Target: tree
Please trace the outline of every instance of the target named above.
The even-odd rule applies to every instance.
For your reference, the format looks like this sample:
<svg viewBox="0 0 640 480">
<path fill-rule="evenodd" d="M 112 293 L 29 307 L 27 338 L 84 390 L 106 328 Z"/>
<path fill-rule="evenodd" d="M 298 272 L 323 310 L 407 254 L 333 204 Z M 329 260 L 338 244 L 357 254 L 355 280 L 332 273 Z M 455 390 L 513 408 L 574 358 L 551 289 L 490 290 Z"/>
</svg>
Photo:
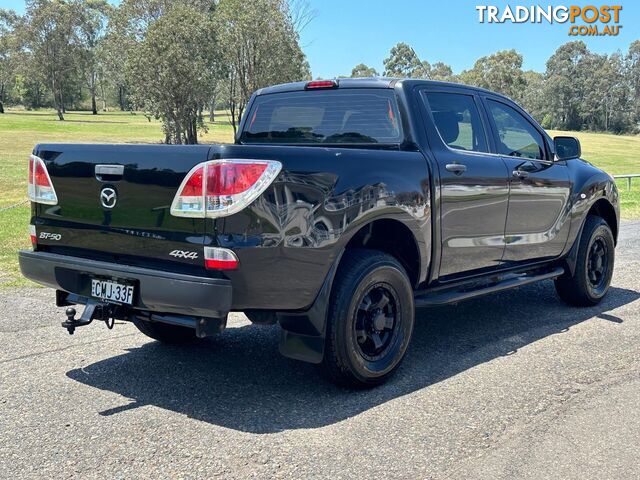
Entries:
<svg viewBox="0 0 640 480">
<path fill-rule="evenodd" d="M 19 104 L 24 106 L 30 109 L 39 108 L 44 104 L 47 93 L 46 77 L 40 69 L 34 68 L 33 54 L 29 51 L 21 48 L 16 55 L 16 65 L 13 87 L 14 100 Z"/>
<path fill-rule="evenodd" d="M 426 61 L 421 61 L 412 47 L 403 42 L 395 45 L 390 51 L 390 55 L 383 61 L 385 69 L 384 76 L 390 77 L 413 78 L 430 78 L 431 65 Z"/>
<path fill-rule="evenodd" d="M 217 29 L 220 35 L 220 44 L 223 54 L 223 62 L 226 67 L 225 85 L 231 113 L 231 122 L 235 132 L 245 107 L 252 93 L 259 89 L 273 84 L 311 79 L 309 66 L 299 44 L 299 37 L 286 0 L 256 0 L 249 2 L 242 0 L 220 0 L 215 13 Z"/>
<path fill-rule="evenodd" d="M 496 91 L 512 98 L 516 100 L 520 100 L 524 91 L 525 81 L 522 69 L 523 57 L 514 50 L 503 50 L 491 55 L 479 58 L 475 63 L 473 68 L 460 74 L 463 82 L 469 84 Z"/>
<path fill-rule="evenodd" d="M 133 36 L 128 34 L 122 26 L 118 23 L 118 19 L 122 14 L 120 9 L 115 9 L 111 11 L 106 33 L 102 41 L 98 53 L 99 61 L 104 73 L 104 79 L 103 84 L 107 83 L 116 89 L 117 100 L 121 111 L 127 110 L 129 106 L 127 100 L 127 82 L 125 65 L 127 64 L 130 52 L 135 48 L 137 42 Z"/>
<path fill-rule="evenodd" d="M 203 13 L 211 14 L 215 1 L 211 0 L 124 0 L 119 3 L 118 7 L 109 9 L 107 29 L 98 49 L 98 61 L 103 71 L 104 83 L 115 89 L 118 105 L 122 111 L 135 108 L 131 103 L 128 94 L 131 87 L 130 82 L 136 82 L 140 80 L 127 78 L 126 66 L 137 45 L 144 40 L 150 26 L 178 3 L 189 6 Z"/>
<path fill-rule="evenodd" d="M 601 104 L 602 120 L 605 131 L 613 131 L 617 133 L 622 133 L 630 130 L 633 120 L 633 99 L 626 83 L 625 58 L 619 51 L 608 56 L 603 67 L 600 72 L 600 85 L 599 92 L 604 94 Z M 605 85 L 601 82 L 607 82 Z"/>
<path fill-rule="evenodd" d="M 632 121 L 635 125 L 633 126 L 637 129 L 640 123 L 640 40 L 632 41 L 625 59 L 625 65 L 627 82 L 627 86 L 631 99 L 632 107 Z"/>
<path fill-rule="evenodd" d="M 27 0 L 26 5 L 24 36 L 26 45 L 32 53 L 32 60 L 43 72 L 52 95 L 54 106 L 60 120 L 64 120 L 65 102 L 65 95 L 78 71 L 78 61 L 79 55 L 77 26 L 78 12 L 77 4 L 58 0 Z"/>
<path fill-rule="evenodd" d="M 19 17 L 12 11 L 0 9 L 0 113 L 4 113 L 4 107 L 5 97 L 10 85 L 15 78 L 17 73 L 19 48 L 19 42 L 16 30 L 16 26 L 19 21 Z"/>
<path fill-rule="evenodd" d="M 353 68 L 351 74 L 351 78 L 359 78 L 378 77 L 378 72 L 372 67 L 370 67 L 362 63 L 360 63 Z"/>
<path fill-rule="evenodd" d="M 119 107 L 122 112 L 132 107 L 127 98 L 128 85 L 125 65 L 129 63 L 130 54 L 144 38 L 150 25 L 164 14 L 167 9 L 171 6 L 172 2 L 161 0 L 147 0 L 143 2 L 135 0 L 123 0 L 117 8 L 111 9 L 105 34 L 98 52 L 100 63 L 103 67 L 106 81 L 115 88 Z"/>
<path fill-rule="evenodd" d="M 581 124 L 591 130 L 603 130 L 607 131 L 612 129 L 619 132 L 625 130 L 624 124 L 629 122 L 626 118 L 629 110 L 628 91 L 625 87 L 623 59 L 621 54 L 603 55 L 588 52 L 581 60 L 580 68 L 583 72 L 582 77 L 577 77 L 577 86 L 580 90 L 581 98 L 576 108 Z"/>
<path fill-rule="evenodd" d="M 589 52 L 583 41 L 573 41 L 559 47 L 546 63 L 545 82 L 545 98 L 552 107 L 549 113 L 551 124 L 554 128 L 571 129 L 581 129 L 580 104 L 584 97 L 583 92 L 585 69 L 584 59 Z"/>
<path fill-rule="evenodd" d="M 127 82 L 125 65 L 127 64 L 128 52 L 129 50 L 123 46 L 125 43 L 116 39 L 115 35 L 108 33 L 104 40 L 102 47 L 99 51 L 100 62 L 104 69 L 105 82 L 108 82 L 116 91 L 118 105 L 121 111 L 129 110 L 129 104 L 127 100 L 127 93 L 128 87 Z"/>
<path fill-rule="evenodd" d="M 186 5 L 199 12 L 209 14 L 213 13 L 216 0 L 123 0 L 120 4 L 118 9 L 114 11 L 111 20 L 110 30 L 119 30 L 119 33 L 130 37 L 137 41 L 141 41 L 145 38 L 149 28 L 154 22 L 158 20 L 178 4 Z"/>
<path fill-rule="evenodd" d="M 529 113 L 546 128 L 548 126 L 543 124 L 548 110 L 548 106 L 544 96 L 544 77 L 541 73 L 530 70 L 524 72 L 523 75 L 525 86 L 522 90 L 523 92 L 520 97 L 520 101 L 525 109 Z"/>
<path fill-rule="evenodd" d="M 144 39 L 134 49 L 127 65 L 128 74 L 132 88 L 132 94 L 136 103 L 151 115 L 162 119 L 166 143 L 193 144 L 197 143 L 197 130 L 205 128 L 200 115 L 204 104 L 210 97 L 215 84 L 215 72 L 218 52 L 214 26 L 209 15 L 185 4 L 177 3 L 149 26 Z"/>
<path fill-rule="evenodd" d="M 99 53 L 106 31 L 108 15 L 111 7 L 106 0 L 84 0 L 78 4 L 79 8 L 79 26 L 80 64 L 83 76 L 90 94 L 92 111 L 94 115 L 98 114 L 97 109 L 96 99 L 98 87 L 103 71 L 103 66 L 100 61 L 101 57 Z"/>
<path fill-rule="evenodd" d="M 430 75 L 431 80 L 446 81 L 454 81 L 455 77 L 453 73 L 452 68 L 448 65 L 442 62 L 437 62 L 432 65 Z"/>
</svg>

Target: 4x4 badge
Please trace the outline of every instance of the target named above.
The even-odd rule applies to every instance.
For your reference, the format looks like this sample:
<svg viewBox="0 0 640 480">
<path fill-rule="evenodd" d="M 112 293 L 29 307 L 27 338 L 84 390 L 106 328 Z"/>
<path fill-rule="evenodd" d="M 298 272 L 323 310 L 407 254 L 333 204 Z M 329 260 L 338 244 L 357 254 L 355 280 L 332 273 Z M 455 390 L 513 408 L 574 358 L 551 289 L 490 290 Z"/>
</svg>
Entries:
<svg viewBox="0 0 640 480">
<path fill-rule="evenodd" d="M 192 259 L 197 259 L 198 257 L 198 253 L 193 251 L 174 250 L 169 253 L 169 255 L 177 258 Z"/>
<path fill-rule="evenodd" d="M 113 208 L 116 204 L 117 200 L 117 196 L 116 191 L 110 187 L 106 187 L 101 190 L 100 197 L 100 201 L 102 206 L 109 209 Z"/>
</svg>

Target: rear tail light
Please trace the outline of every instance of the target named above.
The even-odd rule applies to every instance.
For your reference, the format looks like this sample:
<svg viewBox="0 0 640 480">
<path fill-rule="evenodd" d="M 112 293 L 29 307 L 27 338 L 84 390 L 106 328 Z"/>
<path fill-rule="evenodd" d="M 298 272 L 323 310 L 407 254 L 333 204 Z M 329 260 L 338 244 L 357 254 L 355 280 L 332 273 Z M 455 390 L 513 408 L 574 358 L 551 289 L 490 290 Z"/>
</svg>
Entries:
<svg viewBox="0 0 640 480">
<path fill-rule="evenodd" d="M 29 231 L 30 235 L 31 243 L 34 248 L 37 246 L 37 238 L 36 229 L 35 225 L 29 225 Z"/>
<path fill-rule="evenodd" d="M 57 196 L 52 184 L 48 171 L 43 160 L 35 155 L 31 155 L 29 159 L 28 194 L 28 198 L 32 201 L 38 203 L 52 205 L 56 205 L 58 202 Z"/>
<path fill-rule="evenodd" d="M 171 214 L 180 217 L 206 217 L 213 218 L 227 216 L 242 210 L 263 193 L 276 177 L 282 168 L 281 163 L 273 160 L 250 160 L 234 159 L 208 161 L 195 166 L 187 175 L 183 181 L 171 205 Z"/>
<path fill-rule="evenodd" d="M 239 261 L 237 257 L 233 251 L 228 249 L 215 247 L 204 247 L 205 267 L 206 269 L 219 270 L 233 270 L 238 267 Z"/>
</svg>

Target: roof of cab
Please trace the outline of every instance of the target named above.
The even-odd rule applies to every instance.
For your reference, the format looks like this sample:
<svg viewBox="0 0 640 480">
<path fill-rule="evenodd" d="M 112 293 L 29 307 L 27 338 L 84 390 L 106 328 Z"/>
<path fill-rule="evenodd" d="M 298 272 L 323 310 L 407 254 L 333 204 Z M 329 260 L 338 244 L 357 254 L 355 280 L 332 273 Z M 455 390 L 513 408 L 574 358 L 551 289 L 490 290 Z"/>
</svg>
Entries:
<svg viewBox="0 0 640 480">
<path fill-rule="evenodd" d="M 501 97 L 507 98 L 502 94 L 481 88 L 473 86 L 458 83 L 421 79 L 400 78 L 378 77 L 372 77 L 370 78 L 338 78 L 333 80 L 338 82 L 339 88 L 394 88 L 395 85 L 400 84 L 408 86 L 420 84 L 438 85 L 442 86 L 462 88 L 488 93 Z M 309 81 L 303 81 L 274 85 L 257 90 L 256 95 L 261 95 L 277 93 L 300 91 L 304 90 Z"/>
<path fill-rule="evenodd" d="M 338 83 L 340 88 L 391 88 L 393 83 L 397 81 L 397 79 L 377 77 L 373 78 L 344 78 L 332 79 Z M 300 82 L 295 82 L 275 85 L 260 89 L 255 93 L 258 95 L 305 90 L 305 86 L 311 81 L 302 81 Z"/>
</svg>

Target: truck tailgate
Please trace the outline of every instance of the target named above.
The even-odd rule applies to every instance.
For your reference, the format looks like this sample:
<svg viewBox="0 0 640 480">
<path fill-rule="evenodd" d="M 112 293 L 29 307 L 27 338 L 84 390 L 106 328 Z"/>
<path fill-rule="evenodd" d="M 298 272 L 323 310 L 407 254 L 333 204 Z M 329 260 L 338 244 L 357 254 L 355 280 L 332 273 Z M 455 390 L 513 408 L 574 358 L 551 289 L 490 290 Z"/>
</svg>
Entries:
<svg viewBox="0 0 640 480">
<path fill-rule="evenodd" d="M 125 145 L 93 145 L 40 144 L 33 153 L 44 160 L 58 198 L 58 205 L 34 204 L 34 210 L 38 247 L 51 251 L 135 264 L 137 260 L 165 262 L 171 265 L 201 267 L 188 252 L 196 252 L 199 259 L 206 232 L 206 220 L 201 218 L 181 218 L 170 215 L 170 206 L 180 184 L 188 172 L 197 164 L 207 160 L 209 146 Z"/>
</svg>

